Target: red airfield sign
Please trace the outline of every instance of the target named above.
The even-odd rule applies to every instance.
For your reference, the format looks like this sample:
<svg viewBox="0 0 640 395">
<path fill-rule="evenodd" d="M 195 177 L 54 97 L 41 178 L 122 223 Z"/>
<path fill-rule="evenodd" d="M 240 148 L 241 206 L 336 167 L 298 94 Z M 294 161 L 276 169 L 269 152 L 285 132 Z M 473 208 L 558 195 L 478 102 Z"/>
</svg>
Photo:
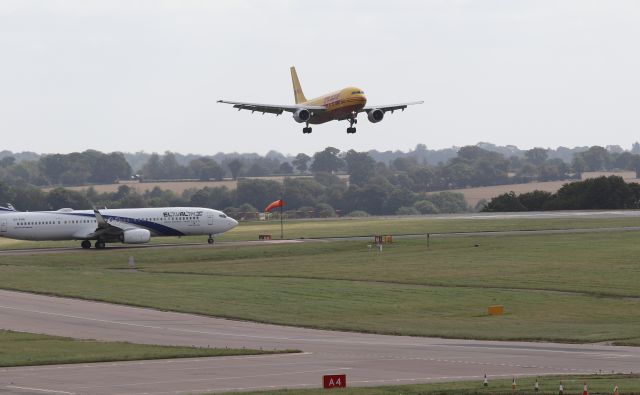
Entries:
<svg viewBox="0 0 640 395">
<path fill-rule="evenodd" d="M 345 373 L 340 375 L 324 375 L 323 378 L 323 387 L 326 388 L 345 388 L 346 386 L 346 377 Z"/>
</svg>

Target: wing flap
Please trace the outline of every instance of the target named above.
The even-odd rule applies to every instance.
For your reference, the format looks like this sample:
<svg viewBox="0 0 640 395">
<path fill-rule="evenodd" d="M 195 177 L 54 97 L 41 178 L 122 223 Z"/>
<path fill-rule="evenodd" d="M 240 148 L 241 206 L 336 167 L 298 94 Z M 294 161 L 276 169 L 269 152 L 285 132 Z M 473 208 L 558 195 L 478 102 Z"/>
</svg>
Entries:
<svg viewBox="0 0 640 395">
<path fill-rule="evenodd" d="M 325 111 L 327 107 L 321 106 L 313 106 L 298 104 L 300 105 L 281 105 L 267 104 L 253 103 L 218 100 L 218 103 L 229 104 L 233 105 L 233 107 L 239 110 L 248 110 L 253 112 L 268 113 L 279 115 L 285 112 L 294 112 L 300 109 L 305 109 L 317 113 Z"/>
<path fill-rule="evenodd" d="M 384 112 L 393 112 L 397 110 L 405 110 L 408 106 L 412 105 L 423 104 L 425 101 L 415 101 L 411 102 L 401 103 L 395 104 L 375 106 L 366 106 L 361 110 L 368 113 L 368 112 L 375 109 L 378 109 Z"/>
</svg>

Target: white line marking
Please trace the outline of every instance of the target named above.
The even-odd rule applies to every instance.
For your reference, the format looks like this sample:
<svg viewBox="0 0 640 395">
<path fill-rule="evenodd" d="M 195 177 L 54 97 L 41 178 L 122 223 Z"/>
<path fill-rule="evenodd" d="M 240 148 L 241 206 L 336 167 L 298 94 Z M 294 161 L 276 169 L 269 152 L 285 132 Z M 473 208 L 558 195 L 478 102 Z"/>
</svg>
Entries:
<svg viewBox="0 0 640 395">
<path fill-rule="evenodd" d="M 45 389 L 26 387 L 17 386 L 11 385 L 7 385 L 6 388 L 16 389 L 33 391 L 50 393 L 54 393 L 67 394 L 73 395 L 76 393 L 70 392 L 57 390 Z"/>
</svg>

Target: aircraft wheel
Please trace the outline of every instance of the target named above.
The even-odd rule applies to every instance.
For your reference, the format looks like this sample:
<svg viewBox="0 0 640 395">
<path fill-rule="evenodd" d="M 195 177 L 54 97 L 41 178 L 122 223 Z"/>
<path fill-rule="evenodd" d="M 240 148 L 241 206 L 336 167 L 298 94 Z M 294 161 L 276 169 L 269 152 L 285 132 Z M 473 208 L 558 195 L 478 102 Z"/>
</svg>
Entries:
<svg viewBox="0 0 640 395">
<path fill-rule="evenodd" d="M 312 128 L 310 127 L 304 127 L 303 130 L 303 134 L 310 134 L 312 132 Z"/>
<path fill-rule="evenodd" d="M 350 134 L 356 133 L 356 128 L 354 127 L 350 127 L 348 128 L 347 129 L 347 133 Z"/>
<path fill-rule="evenodd" d="M 214 244 L 214 240 L 213 238 L 209 238 L 207 241 L 209 245 L 210 244 L 213 245 Z"/>
<path fill-rule="evenodd" d="M 96 241 L 95 244 L 95 248 L 98 249 L 104 249 L 106 245 L 105 244 L 104 242 L 100 241 Z"/>
<path fill-rule="evenodd" d="M 91 248 L 91 242 L 88 240 L 84 240 L 83 242 L 82 240 L 81 246 L 83 249 L 87 249 Z"/>
</svg>

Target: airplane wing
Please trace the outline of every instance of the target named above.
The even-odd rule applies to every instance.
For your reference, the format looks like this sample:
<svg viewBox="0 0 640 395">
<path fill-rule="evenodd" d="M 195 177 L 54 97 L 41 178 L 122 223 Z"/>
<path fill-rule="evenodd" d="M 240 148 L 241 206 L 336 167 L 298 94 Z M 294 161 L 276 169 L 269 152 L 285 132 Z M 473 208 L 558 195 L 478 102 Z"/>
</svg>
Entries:
<svg viewBox="0 0 640 395">
<path fill-rule="evenodd" d="M 394 104 L 375 106 L 366 106 L 360 111 L 367 113 L 372 110 L 378 109 L 386 113 L 387 111 L 393 112 L 397 110 L 404 110 L 407 106 L 412 105 L 423 104 L 425 101 L 416 101 L 412 102 Z"/>
<path fill-rule="evenodd" d="M 121 228 L 117 226 L 113 225 L 106 221 L 102 214 L 98 210 L 94 208 L 94 212 L 96 219 L 98 225 L 95 231 L 87 236 L 89 238 L 94 238 L 100 236 L 109 236 L 107 237 L 119 236 L 125 229 Z"/>
<path fill-rule="evenodd" d="M 269 113 L 279 115 L 285 112 L 289 112 L 293 113 L 300 109 L 306 109 L 312 112 L 317 113 L 325 111 L 327 107 L 321 106 L 297 105 L 283 105 L 265 104 L 241 102 L 218 100 L 218 103 L 229 104 L 233 105 L 233 107 L 239 110 L 249 110 L 253 112 Z"/>
</svg>

